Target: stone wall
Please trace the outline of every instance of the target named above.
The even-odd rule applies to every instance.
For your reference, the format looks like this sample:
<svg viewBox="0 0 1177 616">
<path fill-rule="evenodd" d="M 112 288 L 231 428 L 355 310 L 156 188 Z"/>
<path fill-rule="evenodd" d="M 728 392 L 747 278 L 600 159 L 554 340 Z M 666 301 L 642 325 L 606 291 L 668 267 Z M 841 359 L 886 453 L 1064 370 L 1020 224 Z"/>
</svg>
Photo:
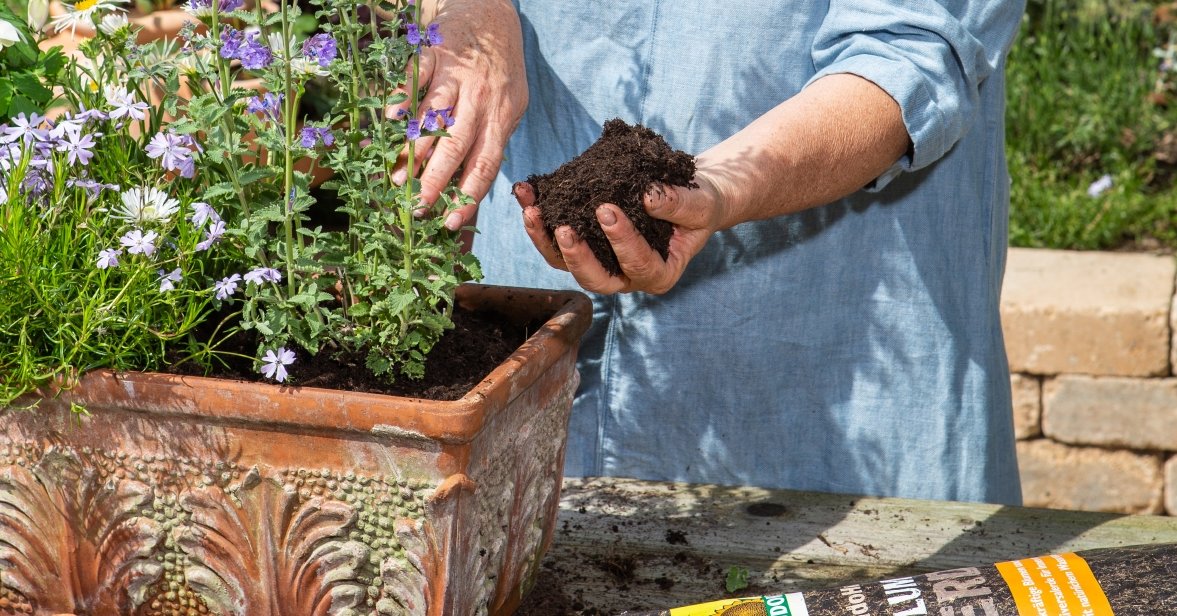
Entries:
<svg viewBox="0 0 1177 616">
<path fill-rule="evenodd" d="M 1174 295 L 1177 258 L 1150 254 L 1011 249 L 1003 286 L 1002 319 L 1010 363 L 1019 458 L 1026 506 L 1133 513 L 1177 513 L 1177 338 L 1177 300 Z"/>
</svg>

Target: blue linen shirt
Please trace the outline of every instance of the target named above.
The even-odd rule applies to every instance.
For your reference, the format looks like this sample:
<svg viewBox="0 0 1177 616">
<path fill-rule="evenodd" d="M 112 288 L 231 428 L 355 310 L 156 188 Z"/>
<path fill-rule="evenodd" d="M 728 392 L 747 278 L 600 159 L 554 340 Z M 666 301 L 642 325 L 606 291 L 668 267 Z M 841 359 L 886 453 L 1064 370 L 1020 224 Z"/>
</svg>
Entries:
<svg viewBox="0 0 1177 616">
<path fill-rule="evenodd" d="M 936 499 L 1021 502 L 1012 428 L 1009 375 L 999 317 L 999 296 L 1006 251 L 1009 188 L 1004 155 L 1004 60 L 1022 14 L 1024 0 L 728 0 L 652 0 L 625 2 L 519 1 L 531 103 L 508 147 L 502 171 L 479 214 L 476 249 L 489 283 L 577 289 L 570 274 L 547 267 L 526 236 L 510 185 L 534 173 L 548 173 L 589 146 L 613 116 L 658 130 L 676 148 L 699 154 L 824 75 L 853 72 L 881 86 L 898 102 L 914 148 L 871 185 L 845 199 L 793 215 L 738 225 L 713 237 L 668 295 L 595 296 L 594 323 L 580 350 L 581 385 L 575 403 L 565 464 L 568 476 L 605 475 Z"/>
</svg>

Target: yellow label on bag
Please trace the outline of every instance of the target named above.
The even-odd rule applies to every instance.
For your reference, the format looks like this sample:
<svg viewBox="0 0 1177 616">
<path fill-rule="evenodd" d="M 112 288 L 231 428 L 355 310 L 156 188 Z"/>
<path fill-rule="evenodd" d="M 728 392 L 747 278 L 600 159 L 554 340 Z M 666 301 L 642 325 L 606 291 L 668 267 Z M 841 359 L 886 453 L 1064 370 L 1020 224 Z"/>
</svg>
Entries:
<svg viewBox="0 0 1177 616">
<path fill-rule="evenodd" d="M 801 593 L 791 593 L 786 595 L 774 595 L 724 600 L 671 609 L 670 616 L 810 616 Z"/>
<path fill-rule="evenodd" d="M 1013 595 L 1020 616 L 1115 616 L 1102 589 L 1085 560 L 1073 553 L 1060 554 L 999 563 L 995 564 Z"/>
</svg>

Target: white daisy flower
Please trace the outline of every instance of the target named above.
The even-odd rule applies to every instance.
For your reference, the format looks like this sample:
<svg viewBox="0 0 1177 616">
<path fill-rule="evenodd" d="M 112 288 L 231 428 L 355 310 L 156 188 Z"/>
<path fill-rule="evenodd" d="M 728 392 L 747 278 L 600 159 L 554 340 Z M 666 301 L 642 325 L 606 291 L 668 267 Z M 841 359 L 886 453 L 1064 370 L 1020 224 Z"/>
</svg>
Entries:
<svg viewBox="0 0 1177 616">
<path fill-rule="evenodd" d="M 112 36 L 121 29 L 129 26 L 130 23 L 126 15 L 121 13 L 112 13 L 104 16 L 98 24 L 98 29 L 103 33 L 109 36 Z"/>
<path fill-rule="evenodd" d="M 67 12 L 53 19 L 52 24 L 56 32 L 61 32 L 67 29 L 74 34 L 79 24 L 91 28 L 98 21 L 97 17 L 101 14 L 114 11 L 126 11 L 120 5 L 125 4 L 128 0 L 77 0 L 73 3 L 63 2 Z"/>
<path fill-rule="evenodd" d="M 163 191 L 153 187 L 132 187 L 121 194 L 121 206 L 117 207 L 112 215 L 127 222 L 146 223 L 156 222 L 165 223 L 180 209 L 179 201 L 170 197 Z"/>
</svg>

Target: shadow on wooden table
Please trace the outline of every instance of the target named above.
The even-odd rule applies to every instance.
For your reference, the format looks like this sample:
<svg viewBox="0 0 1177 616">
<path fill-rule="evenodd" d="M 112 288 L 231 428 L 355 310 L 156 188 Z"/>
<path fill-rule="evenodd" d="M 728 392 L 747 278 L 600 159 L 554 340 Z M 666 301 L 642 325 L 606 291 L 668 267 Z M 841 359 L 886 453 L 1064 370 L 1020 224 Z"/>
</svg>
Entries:
<svg viewBox="0 0 1177 616">
<path fill-rule="evenodd" d="M 537 585 L 525 600 L 516 616 L 611 615 L 627 610 L 655 610 L 730 597 L 812 589 L 1059 552 L 1144 543 L 1177 542 L 1177 519 L 998 506 L 985 504 L 860 497 L 740 487 L 711 486 L 597 478 L 566 480 L 555 541 L 543 563 Z M 724 584 L 730 567 L 746 567 L 750 586 L 729 593 Z"/>
</svg>

